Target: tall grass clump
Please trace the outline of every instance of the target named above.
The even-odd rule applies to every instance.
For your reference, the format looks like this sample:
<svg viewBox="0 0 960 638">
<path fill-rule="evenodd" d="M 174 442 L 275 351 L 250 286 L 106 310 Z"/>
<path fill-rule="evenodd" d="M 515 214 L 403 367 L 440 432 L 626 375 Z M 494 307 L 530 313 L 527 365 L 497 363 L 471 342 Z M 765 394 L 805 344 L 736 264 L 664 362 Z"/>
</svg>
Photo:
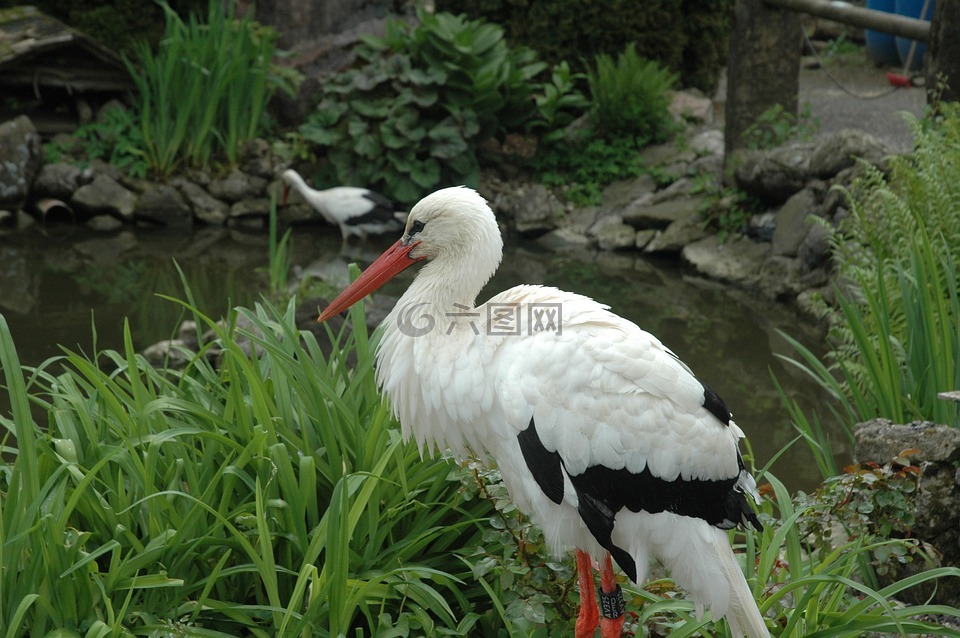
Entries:
<svg viewBox="0 0 960 638">
<path fill-rule="evenodd" d="M 846 427 L 879 416 L 901 423 L 924 419 L 960 427 L 955 404 L 938 398 L 938 393 L 960 388 L 960 295 L 957 282 L 957 266 L 960 256 L 960 183 L 955 177 L 960 167 L 960 110 L 949 105 L 938 120 L 922 124 L 912 121 L 917 146 L 911 155 L 893 158 L 890 178 L 873 166 L 863 165 L 864 176 L 848 191 L 851 215 L 831 237 L 837 272 L 837 308 L 831 312 L 834 322 L 830 332 L 832 348 L 823 360 L 793 341 L 800 357 L 799 364 L 838 399 L 835 418 Z"/>
<path fill-rule="evenodd" d="M 595 66 L 586 72 L 592 101 L 590 116 L 593 127 L 607 137 L 618 136 L 628 136 L 642 139 L 644 143 L 664 141 L 674 129 L 668 110 L 670 102 L 670 91 L 676 83 L 678 77 L 655 61 L 644 58 L 637 53 L 635 45 L 631 44 L 614 60 L 611 55 L 603 54 L 596 57 Z"/>
<path fill-rule="evenodd" d="M 0 634 L 6 638 L 52 635 L 338 636 L 383 635 L 397 625 L 421 634 L 464 633 L 479 619 L 472 607 L 490 608 L 484 589 L 465 587 L 471 570 L 458 555 L 458 548 L 479 546 L 481 524 L 492 510 L 485 500 L 464 501 L 448 461 L 421 457 L 415 445 L 403 443 L 389 410 L 378 395 L 372 372 L 372 352 L 361 314 L 353 314 L 352 332 L 326 356 L 313 334 L 296 330 L 293 302 L 284 309 L 267 304 L 234 312 L 226 326 L 196 314 L 215 335 L 182 371 L 153 369 L 136 351 L 128 328 L 122 350 L 85 355 L 71 351 L 34 369 L 21 369 L 8 328 L 0 316 L 0 366 L 13 410 L 0 418 L 5 433 L 0 480 Z"/>
<path fill-rule="evenodd" d="M 146 41 L 137 45 L 135 60 L 124 59 L 137 88 L 135 109 L 141 125 L 146 160 L 155 176 L 166 177 L 179 167 L 206 167 L 214 157 L 235 164 L 242 143 L 255 137 L 262 130 L 264 112 L 271 97 L 278 88 L 287 88 L 286 81 L 272 71 L 271 63 L 276 52 L 277 32 L 255 22 L 247 16 L 234 17 L 233 4 L 210 0 L 206 21 L 191 13 L 185 22 L 166 2 L 161 2 L 166 21 L 165 31 L 155 52 Z"/>
</svg>

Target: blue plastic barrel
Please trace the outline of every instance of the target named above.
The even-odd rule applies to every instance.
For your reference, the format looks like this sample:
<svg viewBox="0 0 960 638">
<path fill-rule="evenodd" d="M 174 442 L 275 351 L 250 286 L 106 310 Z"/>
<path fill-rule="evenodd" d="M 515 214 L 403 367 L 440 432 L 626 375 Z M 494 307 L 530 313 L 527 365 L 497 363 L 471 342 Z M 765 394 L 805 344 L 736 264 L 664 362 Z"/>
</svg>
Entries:
<svg viewBox="0 0 960 638">
<path fill-rule="evenodd" d="M 918 18 L 929 21 L 933 15 L 934 5 L 934 0 L 895 0 L 895 9 L 896 13 L 907 17 Z M 896 45 L 902 64 L 906 65 L 910 52 L 911 47 L 914 41 L 906 38 L 895 37 Z M 917 71 L 921 69 L 926 48 L 925 43 L 917 42 L 914 54 L 908 71 Z M 926 3 L 926 12 L 921 16 Z"/>
<path fill-rule="evenodd" d="M 870 30 L 865 30 L 865 38 L 868 57 L 876 66 L 886 66 L 902 64 L 896 44 L 896 40 L 893 35 L 882 32 Z M 896 13 L 896 0 L 867 0 L 867 8 L 888 13 Z"/>
</svg>

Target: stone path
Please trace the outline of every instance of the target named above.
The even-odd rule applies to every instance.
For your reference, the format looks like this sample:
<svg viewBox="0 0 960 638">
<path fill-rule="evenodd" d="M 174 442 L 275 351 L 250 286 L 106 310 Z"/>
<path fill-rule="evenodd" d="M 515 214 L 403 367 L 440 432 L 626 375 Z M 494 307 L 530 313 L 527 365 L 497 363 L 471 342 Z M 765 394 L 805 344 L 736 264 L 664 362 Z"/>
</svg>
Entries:
<svg viewBox="0 0 960 638">
<path fill-rule="evenodd" d="M 921 87 L 893 89 L 886 76 L 887 71 L 903 74 L 901 68 L 874 66 L 862 52 L 862 61 L 848 54 L 840 63 L 827 62 L 827 69 L 802 69 L 800 74 L 799 101 L 801 113 L 806 102 L 810 104 L 812 115 L 821 121 L 817 136 L 827 136 L 845 128 L 858 128 L 879 137 L 899 152 L 908 151 L 912 145 L 912 134 L 900 113 L 907 112 L 917 117 L 922 117 L 926 101 L 926 91 Z"/>
</svg>

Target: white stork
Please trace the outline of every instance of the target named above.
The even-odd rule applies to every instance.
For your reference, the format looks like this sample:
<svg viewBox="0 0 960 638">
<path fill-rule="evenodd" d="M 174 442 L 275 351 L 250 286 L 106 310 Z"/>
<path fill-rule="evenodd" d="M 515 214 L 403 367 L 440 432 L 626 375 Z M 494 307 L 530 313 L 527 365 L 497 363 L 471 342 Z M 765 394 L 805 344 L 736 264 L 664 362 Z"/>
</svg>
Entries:
<svg viewBox="0 0 960 638">
<path fill-rule="evenodd" d="M 380 234 L 399 231 L 403 226 L 402 214 L 398 217 L 391 200 L 380 194 L 365 188 L 346 186 L 341 186 L 323 190 L 310 188 L 296 171 L 289 169 L 282 173 L 281 178 L 284 183 L 281 205 L 286 204 L 290 188 L 297 190 L 307 203 L 316 210 L 330 223 L 339 227 L 344 242 L 352 235 L 365 239 L 368 234 Z"/>
<path fill-rule="evenodd" d="M 322 312 L 320 322 L 341 312 L 414 263 L 427 261 L 387 319 L 377 355 L 377 378 L 399 418 L 404 436 L 415 438 L 420 448 L 447 447 L 460 455 L 485 449 L 496 461 L 512 498 L 541 528 L 554 553 L 576 547 L 581 600 L 575 636 L 590 638 L 599 623 L 604 638 L 620 637 L 625 604 L 613 570 L 613 561 L 635 583 L 644 582 L 649 558 L 657 558 L 671 570 L 673 578 L 696 602 L 698 615 L 708 606 L 715 618 L 726 617 L 734 635 L 767 638 L 769 633 L 728 541 L 727 530 L 745 522 L 761 528 L 746 496 L 758 499 L 755 481 L 745 468 L 737 446 L 743 434 L 721 399 L 656 338 L 587 297 L 548 287 L 521 284 L 475 307 L 475 298 L 502 261 L 502 241 L 494 215 L 482 197 L 466 187 L 440 189 L 419 202 L 410 213 L 403 236 Z M 593 592 L 593 561 L 600 564 L 602 621 Z"/>
</svg>

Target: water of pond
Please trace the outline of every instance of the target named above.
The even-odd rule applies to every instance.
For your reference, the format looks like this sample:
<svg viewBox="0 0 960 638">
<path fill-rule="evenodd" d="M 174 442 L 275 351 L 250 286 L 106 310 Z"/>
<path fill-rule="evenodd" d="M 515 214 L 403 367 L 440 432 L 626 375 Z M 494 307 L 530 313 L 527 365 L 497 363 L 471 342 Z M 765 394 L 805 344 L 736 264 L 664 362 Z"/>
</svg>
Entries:
<svg viewBox="0 0 960 638">
<path fill-rule="evenodd" d="M 146 230 L 106 235 L 79 228 L 47 228 L 36 226 L 0 237 L 0 311 L 10 326 L 22 363 L 34 366 L 67 348 L 90 353 L 97 349 L 122 347 L 123 321 L 128 319 L 137 348 L 171 336 L 183 315 L 180 306 L 157 295 L 184 298 L 179 265 L 203 313 L 220 317 L 230 305 L 251 304 L 266 290 L 267 239 L 265 234 L 209 228 L 187 236 Z M 792 353 L 778 329 L 813 347 L 822 340 L 822 333 L 784 305 L 685 274 L 674 260 L 654 261 L 618 254 L 573 254 L 541 250 L 527 243 L 508 242 L 502 267 L 480 298 L 521 282 L 551 285 L 592 296 L 659 337 L 723 397 L 750 439 L 759 466 L 764 464 L 795 436 L 771 377 L 772 371 L 790 396 L 809 408 L 825 402 L 825 394 L 775 355 Z M 328 228 L 297 228 L 292 247 L 292 261 L 299 270 L 345 275 L 347 261 L 367 263 L 391 242 L 386 238 L 341 250 L 340 241 Z M 807 449 L 798 442 L 772 467 L 775 474 L 793 488 L 807 489 L 819 478 Z M 0 410 L 5 410 L 6 396 L 0 391 Z"/>
</svg>

